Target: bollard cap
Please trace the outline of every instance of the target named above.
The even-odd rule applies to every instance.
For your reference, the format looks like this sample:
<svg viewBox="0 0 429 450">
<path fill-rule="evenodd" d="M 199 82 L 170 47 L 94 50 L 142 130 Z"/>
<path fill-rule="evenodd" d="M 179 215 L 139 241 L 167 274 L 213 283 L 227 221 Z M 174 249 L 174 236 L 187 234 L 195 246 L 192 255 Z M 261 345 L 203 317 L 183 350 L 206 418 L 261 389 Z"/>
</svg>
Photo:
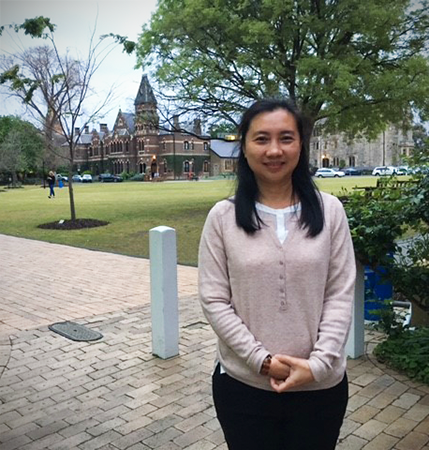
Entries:
<svg viewBox="0 0 429 450">
<path fill-rule="evenodd" d="M 164 232 L 171 231 L 169 230 L 175 231 L 175 229 L 167 226 L 160 226 L 150 229 L 150 233 L 151 232 L 153 231 L 162 233 Z"/>
</svg>

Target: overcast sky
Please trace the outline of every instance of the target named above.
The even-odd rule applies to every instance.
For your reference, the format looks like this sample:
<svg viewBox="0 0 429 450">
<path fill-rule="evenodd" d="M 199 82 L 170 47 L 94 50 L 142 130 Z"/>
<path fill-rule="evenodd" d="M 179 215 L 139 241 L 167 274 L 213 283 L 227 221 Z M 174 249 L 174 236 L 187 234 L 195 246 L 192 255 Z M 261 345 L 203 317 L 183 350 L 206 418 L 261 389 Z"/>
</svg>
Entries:
<svg viewBox="0 0 429 450">
<path fill-rule="evenodd" d="M 50 18 L 52 23 L 56 25 L 55 39 L 60 51 L 64 53 L 67 49 L 73 54 L 82 58 L 88 53 L 88 45 L 92 32 L 96 25 L 96 36 L 111 33 L 128 36 L 132 40 L 136 40 L 141 31 L 142 25 L 149 22 L 151 15 L 156 9 L 157 0 L 0 0 L 0 25 L 7 25 L 13 23 L 21 24 L 26 19 L 42 16 Z M 142 69 L 134 69 L 136 61 L 135 56 L 123 54 L 121 48 L 117 47 L 106 59 L 94 78 L 92 86 L 101 92 L 105 92 L 113 83 L 118 86 L 115 92 L 117 100 L 109 106 L 114 109 L 102 120 L 112 129 L 119 107 L 125 112 L 134 112 L 133 102 L 138 89 L 142 74 Z M 32 47 L 45 44 L 43 40 L 27 38 L 23 33 L 16 34 L 5 30 L 0 40 L 0 54 L 9 54 Z M 0 115 L 19 115 L 25 119 L 25 109 L 18 103 L 7 98 L 7 91 L 4 87 L 0 89 Z"/>
</svg>

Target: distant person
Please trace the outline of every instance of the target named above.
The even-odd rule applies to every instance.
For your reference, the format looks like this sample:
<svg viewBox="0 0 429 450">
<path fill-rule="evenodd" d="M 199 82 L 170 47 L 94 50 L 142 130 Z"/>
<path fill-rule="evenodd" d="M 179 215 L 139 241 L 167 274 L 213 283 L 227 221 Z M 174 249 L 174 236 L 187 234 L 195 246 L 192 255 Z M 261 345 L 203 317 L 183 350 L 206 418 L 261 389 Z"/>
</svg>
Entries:
<svg viewBox="0 0 429 450">
<path fill-rule="evenodd" d="M 50 192 L 48 198 L 55 197 L 55 193 L 54 189 L 56 180 L 55 175 L 53 171 L 50 171 L 47 178 L 47 181 L 49 185 Z"/>
<path fill-rule="evenodd" d="M 212 380 L 215 410 L 230 450 L 335 450 L 348 399 L 345 347 L 351 321 L 355 279 L 355 257 L 347 219 L 342 205 L 336 197 L 318 191 L 311 177 L 303 132 L 304 126 L 302 116 L 290 102 L 279 100 L 262 100 L 256 102 L 244 113 L 239 130 L 240 142 L 235 196 L 217 203 L 209 212 L 202 234 L 199 253 L 199 295 L 204 313 L 217 335 L 217 356 Z"/>
</svg>

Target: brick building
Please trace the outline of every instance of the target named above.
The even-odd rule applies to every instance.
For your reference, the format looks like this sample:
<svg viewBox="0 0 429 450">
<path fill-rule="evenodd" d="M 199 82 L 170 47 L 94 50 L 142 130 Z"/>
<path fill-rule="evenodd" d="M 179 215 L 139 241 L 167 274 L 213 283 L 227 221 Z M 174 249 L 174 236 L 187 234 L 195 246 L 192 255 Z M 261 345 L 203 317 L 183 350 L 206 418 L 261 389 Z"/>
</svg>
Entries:
<svg viewBox="0 0 429 450">
<path fill-rule="evenodd" d="M 157 111 L 157 102 L 147 77 L 143 75 L 134 103 L 135 113 L 126 113 L 119 110 L 113 128 L 110 132 L 106 124 L 100 124 L 100 129 L 89 131 L 88 126 L 81 135 L 76 150 L 75 163 L 78 171 L 90 170 L 94 176 L 106 172 L 117 174 L 124 172 L 146 174 L 151 178 L 159 177 L 170 179 L 176 179 L 187 178 L 191 172 L 201 176 L 210 175 L 209 138 L 201 137 L 201 122 L 197 119 L 190 125 L 183 126 L 179 124 L 178 117 L 174 117 L 173 126 L 170 130 L 160 129 Z"/>
</svg>

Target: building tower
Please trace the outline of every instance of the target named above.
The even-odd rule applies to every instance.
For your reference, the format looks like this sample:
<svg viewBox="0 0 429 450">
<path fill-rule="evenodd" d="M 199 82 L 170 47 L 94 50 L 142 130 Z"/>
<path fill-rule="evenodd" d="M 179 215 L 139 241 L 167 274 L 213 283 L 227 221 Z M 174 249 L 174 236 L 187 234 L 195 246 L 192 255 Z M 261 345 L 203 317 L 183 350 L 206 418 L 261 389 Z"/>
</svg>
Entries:
<svg viewBox="0 0 429 450">
<path fill-rule="evenodd" d="M 146 171 L 146 168 L 150 167 L 152 177 L 159 172 L 158 161 L 159 144 L 158 140 L 159 132 L 159 117 L 157 113 L 157 102 L 150 84 L 147 75 L 143 74 L 139 88 L 134 102 L 135 108 L 136 142 L 138 154 L 138 161 L 137 163 L 140 167 L 140 171 Z"/>
</svg>

